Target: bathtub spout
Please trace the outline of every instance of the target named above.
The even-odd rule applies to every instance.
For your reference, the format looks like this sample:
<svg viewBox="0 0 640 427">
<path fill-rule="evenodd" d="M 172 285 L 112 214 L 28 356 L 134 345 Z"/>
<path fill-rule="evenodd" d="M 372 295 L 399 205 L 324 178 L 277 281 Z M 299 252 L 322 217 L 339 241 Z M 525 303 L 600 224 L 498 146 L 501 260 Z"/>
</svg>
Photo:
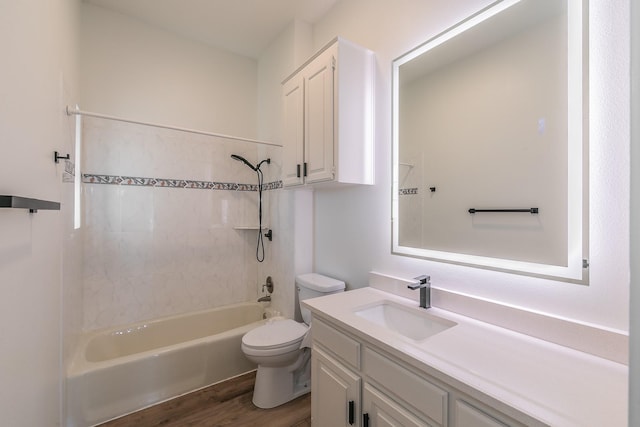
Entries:
<svg viewBox="0 0 640 427">
<path fill-rule="evenodd" d="M 270 302 L 271 300 L 271 296 L 269 295 L 261 297 L 256 301 L 261 302 Z"/>
</svg>

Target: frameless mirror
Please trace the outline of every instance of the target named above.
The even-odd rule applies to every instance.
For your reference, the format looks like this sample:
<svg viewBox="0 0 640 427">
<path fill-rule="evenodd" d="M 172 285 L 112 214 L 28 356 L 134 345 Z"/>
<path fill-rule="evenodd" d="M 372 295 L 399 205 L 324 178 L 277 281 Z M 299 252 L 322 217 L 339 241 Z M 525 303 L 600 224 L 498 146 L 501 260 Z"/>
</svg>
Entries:
<svg viewBox="0 0 640 427">
<path fill-rule="evenodd" d="M 393 138 L 392 253 L 583 283 L 587 280 L 587 267 L 586 108 L 586 0 L 506 0 L 497 2 L 393 61 Z"/>
</svg>

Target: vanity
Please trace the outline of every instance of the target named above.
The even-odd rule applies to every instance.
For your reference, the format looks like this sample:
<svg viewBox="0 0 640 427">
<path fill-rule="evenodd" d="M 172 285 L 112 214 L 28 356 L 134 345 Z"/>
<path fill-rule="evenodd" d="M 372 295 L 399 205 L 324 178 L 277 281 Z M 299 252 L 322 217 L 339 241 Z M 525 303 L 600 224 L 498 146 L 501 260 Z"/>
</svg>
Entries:
<svg viewBox="0 0 640 427">
<path fill-rule="evenodd" d="M 313 314 L 312 397 L 312 421 L 315 426 L 422 426 L 445 427 L 560 426 L 627 426 L 627 366 L 437 308 L 420 309 L 415 301 L 381 290 L 367 287 L 343 293 L 304 301 Z"/>
</svg>

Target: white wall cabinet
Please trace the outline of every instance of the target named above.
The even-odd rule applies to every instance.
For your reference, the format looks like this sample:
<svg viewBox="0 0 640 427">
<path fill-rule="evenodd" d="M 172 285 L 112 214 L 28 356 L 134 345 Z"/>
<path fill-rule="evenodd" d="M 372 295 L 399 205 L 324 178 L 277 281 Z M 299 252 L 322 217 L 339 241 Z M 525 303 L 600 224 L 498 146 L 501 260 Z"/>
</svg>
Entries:
<svg viewBox="0 0 640 427">
<path fill-rule="evenodd" d="M 454 387 L 391 356 L 367 342 L 319 319 L 313 319 L 312 388 L 312 422 L 313 426 L 402 427 L 522 427 L 526 424 L 519 422 Z"/>
<path fill-rule="evenodd" d="M 374 174 L 373 115 L 374 111 L 373 92 L 374 57 L 372 52 L 338 37 L 320 51 L 283 82 L 284 111 L 282 180 L 285 187 L 322 183 L 374 184 Z"/>
</svg>

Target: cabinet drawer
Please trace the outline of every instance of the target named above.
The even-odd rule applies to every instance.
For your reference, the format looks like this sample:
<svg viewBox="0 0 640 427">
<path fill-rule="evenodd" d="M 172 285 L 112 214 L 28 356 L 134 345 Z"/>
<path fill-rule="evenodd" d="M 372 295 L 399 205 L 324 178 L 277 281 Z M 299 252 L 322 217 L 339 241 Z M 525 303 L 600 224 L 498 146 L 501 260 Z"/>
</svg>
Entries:
<svg viewBox="0 0 640 427">
<path fill-rule="evenodd" d="M 360 369 L 360 344 L 356 341 L 320 321 L 314 319 L 312 326 L 312 332 L 313 340 L 319 343 L 332 352 L 357 369 Z"/>
<path fill-rule="evenodd" d="M 409 404 L 415 409 L 428 417 L 440 426 L 447 426 L 447 412 L 448 392 L 423 378 L 381 355 L 367 348 L 364 352 L 363 363 L 367 376 L 375 381 L 397 396 L 399 400 L 403 401 Z"/>
<path fill-rule="evenodd" d="M 457 400 L 455 404 L 456 416 L 456 427 L 508 427 L 508 425 L 497 420 L 489 415 L 462 401 Z"/>
<path fill-rule="evenodd" d="M 366 382 L 363 389 L 363 414 L 369 416 L 370 424 L 376 427 L 383 426 L 420 427 L 431 427 L 431 425 L 424 420 L 420 419 L 406 410 L 400 405 L 387 397 L 384 393 L 378 390 Z"/>
</svg>

